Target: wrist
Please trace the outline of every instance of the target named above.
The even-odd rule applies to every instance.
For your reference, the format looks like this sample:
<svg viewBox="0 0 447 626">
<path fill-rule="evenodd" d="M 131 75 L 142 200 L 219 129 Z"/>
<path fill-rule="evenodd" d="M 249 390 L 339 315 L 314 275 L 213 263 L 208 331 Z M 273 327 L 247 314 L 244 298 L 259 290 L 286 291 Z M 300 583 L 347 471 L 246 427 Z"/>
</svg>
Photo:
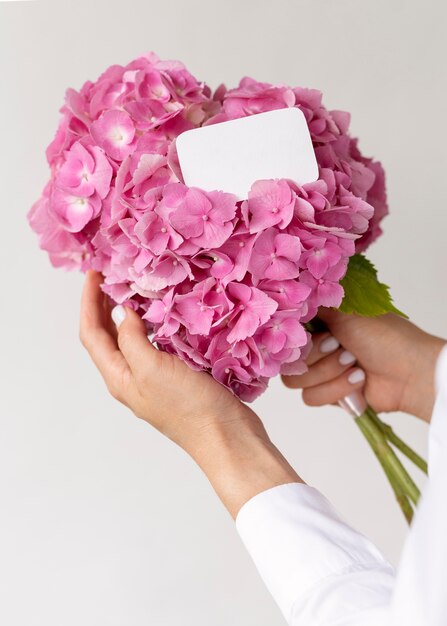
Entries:
<svg viewBox="0 0 447 626">
<path fill-rule="evenodd" d="M 430 422 L 435 399 L 435 378 L 436 364 L 442 348 L 446 345 L 446 341 L 435 336 L 424 333 L 424 337 L 422 341 L 418 346 L 418 356 L 412 365 L 411 373 L 409 377 L 402 397 L 401 410 L 420 418 L 425 421 Z"/>
<path fill-rule="evenodd" d="M 253 411 L 244 406 L 246 410 L 237 419 L 224 421 L 218 420 L 208 427 L 200 440 L 188 452 L 204 472 L 223 503 L 234 519 L 244 503 L 259 493 L 268 489 L 282 484 L 294 482 L 303 482 L 269 438 L 262 423 Z"/>
</svg>

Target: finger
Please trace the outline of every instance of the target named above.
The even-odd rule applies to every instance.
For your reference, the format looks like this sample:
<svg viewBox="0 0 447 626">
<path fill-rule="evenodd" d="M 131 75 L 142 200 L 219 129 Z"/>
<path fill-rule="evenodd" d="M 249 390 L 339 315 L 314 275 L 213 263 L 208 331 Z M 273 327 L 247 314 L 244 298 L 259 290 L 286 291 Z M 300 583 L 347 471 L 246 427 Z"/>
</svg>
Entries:
<svg viewBox="0 0 447 626">
<path fill-rule="evenodd" d="M 131 371 L 137 382 L 142 381 L 146 382 L 158 373 L 162 360 L 165 355 L 156 349 L 148 338 L 146 328 L 144 322 L 138 314 L 130 308 L 119 305 L 112 310 L 112 318 L 116 325 L 118 332 L 117 340 L 119 348 L 129 366 Z"/>
<path fill-rule="evenodd" d="M 323 332 L 321 333 L 316 333 L 312 335 L 312 348 L 306 359 L 306 363 L 309 367 L 309 368 L 319 361 L 327 357 L 327 355 L 336 351 L 340 346 L 339 341 L 328 332 Z M 301 374 L 299 375 L 282 375 L 281 378 L 286 387 L 293 388 L 301 388 L 301 377 L 306 374 Z"/>
<path fill-rule="evenodd" d="M 329 331 L 312 335 L 312 348 L 306 360 L 307 365 L 311 366 L 328 355 L 336 351 L 340 346 L 339 342 Z"/>
<path fill-rule="evenodd" d="M 319 319 L 329 326 L 339 323 L 343 323 L 343 321 L 349 318 L 355 317 L 355 314 L 349 314 L 343 313 L 336 309 L 324 307 L 320 307 L 318 311 L 318 319 Z"/>
<path fill-rule="evenodd" d="M 303 389 L 326 383 L 336 378 L 349 368 L 353 366 L 356 361 L 356 357 L 348 351 L 341 348 L 334 353 L 318 361 L 310 367 L 308 371 L 299 376 L 287 377 L 292 379 L 285 382 L 286 386 L 290 388 L 299 388 Z"/>
<path fill-rule="evenodd" d="M 122 401 L 125 390 L 131 383 L 130 370 L 123 356 L 118 348 L 116 341 L 107 328 L 108 319 L 105 296 L 100 288 L 102 280 L 101 274 L 89 270 L 86 275 L 81 301 L 80 330 L 80 339 L 104 379 L 109 390 L 113 395 Z"/>
<path fill-rule="evenodd" d="M 355 367 L 348 370 L 336 378 L 328 382 L 311 387 L 306 388 L 303 392 L 302 396 L 304 403 L 310 406 L 320 406 L 337 403 L 341 399 L 358 389 L 362 389 L 365 384 L 365 374 L 362 369 Z"/>
<path fill-rule="evenodd" d="M 318 312 L 318 318 L 322 320 L 326 325 L 329 332 L 343 345 L 355 344 L 359 337 L 365 332 L 365 321 L 367 321 L 369 328 L 371 321 L 375 318 L 365 318 L 360 317 L 355 314 L 346 314 L 334 309 L 321 307 Z"/>
</svg>

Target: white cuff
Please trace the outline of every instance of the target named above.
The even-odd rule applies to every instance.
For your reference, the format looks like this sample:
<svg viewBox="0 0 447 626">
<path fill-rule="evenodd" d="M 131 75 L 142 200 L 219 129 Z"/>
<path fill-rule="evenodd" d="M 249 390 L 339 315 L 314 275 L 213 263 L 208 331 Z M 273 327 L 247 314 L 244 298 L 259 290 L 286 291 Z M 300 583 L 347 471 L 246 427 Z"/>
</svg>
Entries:
<svg viewBox="0 0 447 626">
<path fill-rule="evenodd" d="M 291 483 L 275 487 L 257 495 L 244 504 L 236 517 L 236 526 L 239 534 L 267 587 L 272 594 L 289 624 L 350 624 L 349 615 L 360 613 L 372 607 L 382 607 L 388 604 L 394 582 L 394 570 L 372 543 L 342 520 L 329 502 L 318 490 L 301 483 Z M 304 618 L 310 612 L 314 621 Z"/>
<path fill-rule="evenodd" d="M 431 477 L 435 469 L 438 464 L 442 454 L 445 454 L 445 450 L 447 446 L 447 343 L 443 348 L 438 358 L 436 365 L 435 377 L 436 395 L 430 426 L 428 448 L 428 458 L 429 474 Z"/>
</svg>

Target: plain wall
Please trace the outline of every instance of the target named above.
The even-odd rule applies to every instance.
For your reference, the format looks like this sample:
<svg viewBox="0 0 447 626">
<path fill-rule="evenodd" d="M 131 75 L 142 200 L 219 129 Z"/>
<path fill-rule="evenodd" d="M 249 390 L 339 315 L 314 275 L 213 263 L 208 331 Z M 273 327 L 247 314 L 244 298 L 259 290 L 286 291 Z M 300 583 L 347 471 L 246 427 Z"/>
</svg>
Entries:
<svg viewBox="0 0 447 626">
<path fill-rule="evenodd" d="M 181 59 L 197 77 L 215 87 L 221 82 L 234 87 L 242 76 L 322 89 L 326 106 L 352 112 L 351 132 L 360 138 L 361 151 L 381 159 L 386 169 L 391 213 L 384 223 L 385 236 L 368 251 L 398 305 L 417 323 L 434 333 L 447 336 L 446 259 L 446 85 L 443 67 L 446 56 L 445 11 L 443 1 L 350 0 L 198 1 L 111 0 L 0 3 L 1 95 L 0 126 L 1 228 L 0 251 L 1 292 L 0 561 L 0 623 L 10 626 L 210 626 L 279 626 L 284 623 L 237 536 L 234 525 L 204 477 L 184 453 L 109 397 L 103 383 L 78 340 L 78 314 L 82 275 L 53 270 L 24 217 L 49 177 L 44 152 L 56 129 L 66 87 L 80 88 L 86 79 L 94 80 L 111 63 L 123 64 L 151 49 L 164 59 Z M 276 444 L 306 481 L 322 490 L 353 525 L 372 538 L 392 562 L 397 563 L 406 532 L 405 523 L 377 463 L 351 419 L 336 407 L 313 409 L 304 406 L 298 394 L 284 388 L 277 379 L 255 405 Z M 389 419 L 415 448 L 425 454 L 427 428 L 415 419 L 393 414 Z"/>
</svg>

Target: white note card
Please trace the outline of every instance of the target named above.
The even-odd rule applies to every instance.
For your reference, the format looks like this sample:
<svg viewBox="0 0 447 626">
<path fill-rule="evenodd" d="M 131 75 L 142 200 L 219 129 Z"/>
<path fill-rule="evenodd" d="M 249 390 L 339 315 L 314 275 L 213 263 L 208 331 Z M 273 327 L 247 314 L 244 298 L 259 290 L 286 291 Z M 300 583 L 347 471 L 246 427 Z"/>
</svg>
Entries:
<svg viewBox="0 0 447 626">
<path fill-rule="evenodd" d="M 287 178 L 300 185 L 318 180 L 318 167 L 307 123 L 303 113 L 297 108 L 291 107 L 266 112 L 185 131 L 177 137 L 176 146 L 180 165 L 185 184 L 190 187 L 197 187 L 206 191 L 219 190 L 235 194 L 239 200 L 246 199 L 250 188 L 257 179 Z"/>
</svg>

